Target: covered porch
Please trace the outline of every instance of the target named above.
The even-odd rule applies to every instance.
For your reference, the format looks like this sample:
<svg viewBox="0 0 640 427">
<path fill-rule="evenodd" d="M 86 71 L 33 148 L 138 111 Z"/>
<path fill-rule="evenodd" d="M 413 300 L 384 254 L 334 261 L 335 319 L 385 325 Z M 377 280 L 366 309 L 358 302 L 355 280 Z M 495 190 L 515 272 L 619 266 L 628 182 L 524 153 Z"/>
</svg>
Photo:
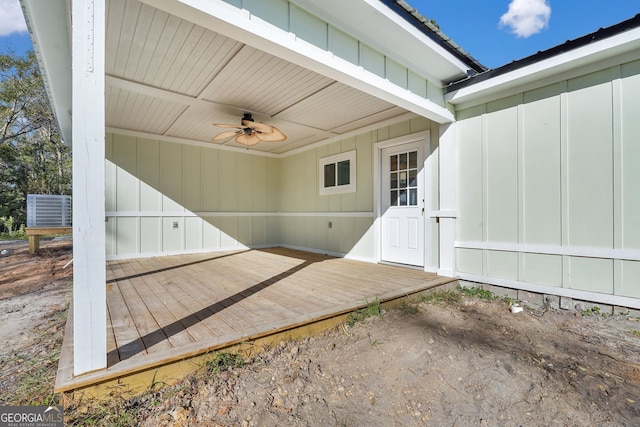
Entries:
<svg viewBox="0 0 640 427">
<path fill-rule="evenodd" d="M 240 344 L 249 353 L 270 342 L 311 335 L 344 321 L 350 313 L 374 301 L 386 302 L 396 300 L 456 280 L 418 270 L 357 261 L 283 248 L 272 248 L 112 261 L 107 264 L 107 368 L 78 376 L 73 376 L 73 322 L 70 315 L 56 381 L 56 392 L 80 391 L 92 396 L 99 396 L 117 389 L 126 393 L 136 393 L 159 383 L 169 384 L 202 365 L 210 353 L 216 351 L 237 351 Z"/>
</svg>

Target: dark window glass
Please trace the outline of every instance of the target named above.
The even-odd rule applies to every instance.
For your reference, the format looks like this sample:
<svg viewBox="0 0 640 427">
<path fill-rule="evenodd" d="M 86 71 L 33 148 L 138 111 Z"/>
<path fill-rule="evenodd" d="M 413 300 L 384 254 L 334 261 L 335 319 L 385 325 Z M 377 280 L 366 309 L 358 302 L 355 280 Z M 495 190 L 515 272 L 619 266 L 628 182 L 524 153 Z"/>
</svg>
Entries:
<svg viewBox="0 0 640 427">
<path fill-rule="evenodd" d="M 410 170 L 409 173 L 409 181 L 408 186 L 411 187 L 417 187 L 417 170 Z"/>
<path fill-rule="evenodd" d="M 410 189 L 409 198 L 409 205 L 412 206 L 417 206 L 417 189 Z"/>
<path fill-rule="evenodd" d="M 407 204 L 407 190 L 400 190 L 399 193 L 399 205 L 402 206 L 406 206 Z"/>
<path fill-rule="evenodd" d="M 350 185 L 350 160 L 345 160 L 347 161 L 342 161 L 337 163 L 338 173 L 338 185 Z"/>
<path fill-rule="evenodd" d="M 336 184 L 336 175 L 335 171 L 336 165 L 335 163 L 331 163 L 324 166 L 324 187 L 334 187 Z"/>
<path fill-rule="evenodd" d="M 397 189 L 398 187 L 398 173 L 391 173 L 390 177 L 390 188 L 393 189 Z"/>
<path fill-rule="evenodd" d="M 399 169 L 402 170 L 406 170 L 407 168 L 407 153 L 403 153 L 399 155 Z"/>
<path fill-rule="evenodd" d="M 396 190 L 392 190 L 390 193 L 390 206 L 397 206 L 398 202 L 398 191 Z"/>
<path fill-rule="evenodd" d="M 417 168 L 417 151 L 413 151 L 409 153 L 409 168 L 413 169 Z"/>
</svg>

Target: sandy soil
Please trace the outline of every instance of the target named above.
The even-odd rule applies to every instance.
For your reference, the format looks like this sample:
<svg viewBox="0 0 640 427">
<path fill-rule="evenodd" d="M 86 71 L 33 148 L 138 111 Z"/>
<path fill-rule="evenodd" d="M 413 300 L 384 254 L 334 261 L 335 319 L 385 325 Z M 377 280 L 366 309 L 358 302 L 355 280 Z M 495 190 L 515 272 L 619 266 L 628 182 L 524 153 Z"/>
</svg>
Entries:
<svg viewBox="0 0 640 427">
<path fill-rule="evenodd" d="M 0 404 L 37 404 L 33 400 L 43 399 L 52 396 L 57 360 L 62 340 L 67 309 L 71 296 L 72 265 L 67 265 L 72 258 L 72 248 L 71 239 L 67 237 L 53 240 L 41 240 L 41 249 L 35 254 L 29 254 L 27 242 L 2 242 L 0 248 Z M 32 383 L 32 378 L 37 377 L 36 383 L 43 374 L 51 384 Z"/>
<path fill-rule="evenodd" d="M 259 354 L 242 366 L 216 372 L 209 366 L 179 384 L 119 402 L 117 414 L 71 407 L 66 409 L 69 425 L 85 425 L 89 416 L 95 425 L 116 425 L 113 420 L 127 413 L 130 425 L 157 426 L 508 426 L 640 426 L 640 337 L 640 322 L 627 315 L 583 317 L 580 313 L 540 308 L 513 314 L 504 300 L 487 300 L 463 296 L 459 302 L 411 302 L 401 308 L 300 341 L 284 342 Z M 51 314 L 60 313 L 69 301 L 68 273 L 60 269 L 70 258 L 69 247 L 29 258 L 32 268 L 23 268 L 21 277 L 34 273 L 40 278 L 21 286 L 5 279 L 13 263 L 0 258 L 0 342 L 9 343 L 0 349 L 3 367 L 0 379 L 0 396 L 16 383 L 8 380 L 8 372 L 16 373 L 16 358 L 36 357 L 51 346 L 59 346 L 63 319 L 52 323 Z M 25 255 L 16 249 L 16 262 Z"/>
</svg>

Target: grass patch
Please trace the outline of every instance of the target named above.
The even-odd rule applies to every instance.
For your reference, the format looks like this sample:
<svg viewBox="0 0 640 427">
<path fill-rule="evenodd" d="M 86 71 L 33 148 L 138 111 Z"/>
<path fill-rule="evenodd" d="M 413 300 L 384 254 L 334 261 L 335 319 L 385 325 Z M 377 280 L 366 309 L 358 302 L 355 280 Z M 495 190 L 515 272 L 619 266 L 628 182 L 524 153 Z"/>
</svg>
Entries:
<svg viewBox="0 0 640 427">
<path fill-rule="evenodd" d="M 490 300 L 494 300 L 500 298 L 490 291 L 485 289 L 480 286 L 476 287 L 460 287 L 461 293 L 469 297 L 477 298 L 481 299 Z"/>
<path fill-rule="evenodd" d="M 419 302 L 439 304 L 449 305 L 453 305 L 461 303 L 462 299 L 461 291 L 447 290 L 440 290 L 422 294 L 418 298 Z"/>
<path fill-rule="evenodd" d="M 37 406 L 41 405 L 54 406 L 59 404 L 59 396 L 54 394 L 53 387 L 60 353 L 61 341 L 60 345 L 49 355 L 42 357 L 31 358 L 22 362 L 26 367 L 25 371 L 19 374 L 20 378 L 14 383 L 7 397 L 7 404 L 21 406 Z"/>
<path fill-rule="evenodd" d="M 0 360 L 12 365 L 19 364 L 22 368 L 13 375 L 13 380 L 8 388 L 8 392 L 0 398 L 0 403 L 17 406 L 49 406 L 59 405 L 60 396 L 54 393 L 55 378 L 63 340 L 62 331 L 69 310 L 65 308 L 49 313 L 49 322 L 33 330 L 37 337 L 36 341 L 41 343 L 39 347 L 40 353 L 15 354 L 10 360 Z M 57 329 L 56 336 L 51 340 L 51 329 Z"/>
<path fill-rule="evenodd" d="M 213 373 L 217 373 L 228 370 L 230 368 L 240 368 L 245 365 L 245 361 L 240 355 L 233 353 L 222 352 L 218 352 L 213 355 L 213 358 L 206 363 L 207 368 Z"/>
<path fill-rule="evenodd" d="M 419 299 L 415 298 L 417 299 L 404 299 L 400 304 L 400 308 L 404 314 L 417 314 L 420 310 L 418 304 L 420 303 Z"/>
<path fill-rule="evenodd" d="M 91 402 L 90 408 L 81 409 L 73 407 L 65 408 L 65 426 L 94 426 L 117 427 L 128 427 L 138 424 L 138 414 L 140 406 L 135 399 L 112 398 L 109 401 L 100 403 L 96 402 Z"/>
<path fill-rule="evenodd" d="M 601 312 L 601 311 L 600 307 L 596 306 L 592 306 L 594 307 L 588 308 L 586 309 L 581 311 L 581 314 L 583 317 L 600 316 L 606 317 L 606 314 Z"/>
<path fill-rule="evenodd" d="M 366 307 L 361 308 L 361 309 L 349 314 L 349 316 L 346 322 L 347 326 L 352 326 L 370 317 L 382 317 L 382 311 L 381 302 L 376 297 L 376 300 L 368 303 Z"/>
</svg>

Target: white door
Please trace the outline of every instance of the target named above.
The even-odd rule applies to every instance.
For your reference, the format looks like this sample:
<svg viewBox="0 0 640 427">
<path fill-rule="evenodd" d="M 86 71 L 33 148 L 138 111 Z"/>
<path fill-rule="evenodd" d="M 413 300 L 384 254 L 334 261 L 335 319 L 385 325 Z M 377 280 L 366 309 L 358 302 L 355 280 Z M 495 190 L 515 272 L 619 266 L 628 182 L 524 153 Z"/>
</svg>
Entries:
<svg viewBox="0 0 640 427">
<path fill-rule="evenodd" d="M 424 266 L 424 174 L 423 167 L 424 163 L 422 141 L 418 141 L 381 149 L 381 170 L 382 245 L 381 252 L 382 261 L 418 266 Z"/>
</svg>

